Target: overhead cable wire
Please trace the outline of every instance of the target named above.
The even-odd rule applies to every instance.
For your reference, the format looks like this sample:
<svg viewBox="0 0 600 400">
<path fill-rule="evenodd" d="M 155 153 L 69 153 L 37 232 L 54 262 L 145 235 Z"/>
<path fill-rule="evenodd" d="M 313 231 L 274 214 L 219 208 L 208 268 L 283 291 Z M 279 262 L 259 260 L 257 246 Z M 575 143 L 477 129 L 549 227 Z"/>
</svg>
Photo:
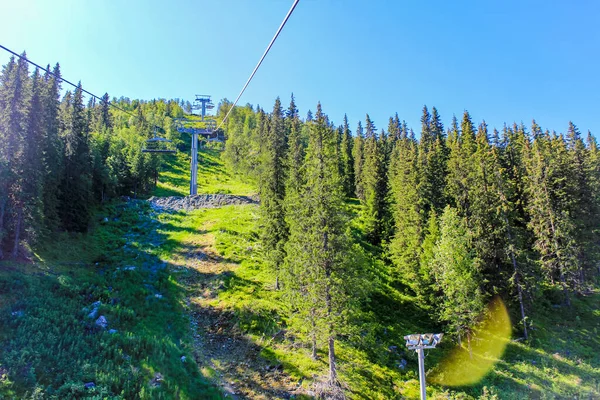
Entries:
<svg viewBox="0 0 600 400">
<path fill-rule="evenodd" d="M 82 92 L 87 94 L 92 97 L 97 99 L 102 102 L 116 109 L 142 121 L 147 122 L 144 118 L 130 112 L 114 104 L 110 101 L 106 101 L 102 98 L 90 92 L 62 77 L 55 74 L 47 68 L 45 68 L 23 56 L 18 54 L 15 52 L 0 44 L 0 48 L 1 48 L 15 56 L 29 63 L 53 76 L 61 81 L 66 83 L 76 88 L 80 88 Z"/>
<path fill-rule="evenodd" d="M 224 118 L 219 125 L 218 129 L 223 125 L 234 108 L 244 92 L 260 66 L 282 30 L 300 0 L 295 0 L 287 14 L 283 20 L 277 31 L 257 64 L 236 99 Z"/>
</svg>

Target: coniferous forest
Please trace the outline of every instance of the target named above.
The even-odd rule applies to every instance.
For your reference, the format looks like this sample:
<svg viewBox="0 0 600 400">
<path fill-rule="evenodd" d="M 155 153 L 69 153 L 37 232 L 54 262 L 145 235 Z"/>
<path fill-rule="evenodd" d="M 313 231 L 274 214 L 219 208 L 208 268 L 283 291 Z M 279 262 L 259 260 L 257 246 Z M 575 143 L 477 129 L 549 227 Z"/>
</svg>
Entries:
<svg viewBox="0 0 600 400">
<path fill-rule="evenodd" d="M 433 312 L 448 334 L 468 339 L 490 300 L 496 295 L 510 302 L 518 334 L 528 339 L 530 324 L 528 315 L 545 296 L 557 297 L 568 307 L 572 298 L 592 291 L 600 273 L 598 255 L 600 235 L 600 162 L 596 138 L 589 132 L 584 136 L 572 122 L 564 133 L 542 129 L 534 120 L 529 127 L 521 123 L 490 129 L 485 122 L 475 123 L 467 111 L 445 127 L 437 109 L 423 106 L 419 139 L 397 114 L 389 118 L 387 128 L 378 130 L 368 114 L 352 135 L 346 116 L 340 126 L 331 122 L 320 106 L 301 121 L 292 96 L 289 108 L 284 111 L 278 98 L 271 113 L 249 107 L 238 109 L 228 124 L 228 141 L 224 156 L 231 168 L 260 182 L 264 252 L 300 318 L 305 320 L 310 337 L 326 337 L 329 355 L 329 381 L 336 381 L 334 338 L 341 333 L 372 279 L 352 238 L 345 202 L 358 199 L 365 242 L 378 250 L 378 256 L 390 265 L 390 273 L 414 293 L 420 306 Z"/>
<path fill-rule="evenodd" d="M 57 63 L 52 70 L 49 65 L 45 73 L 37 69 L 31 72 L 27 61 L 12 59 L 2 68 L 0 100 L 1 119 L 0 154 L 1 175 L 0 210 L 0 258 L 16 258 L 27 253 L 28 246 L 58 230 L 86 232 L 93 208 L 107 199 L 119 196 L 135 196 L 148 193 L 154 188 L 159 168 L 159 157 L 142 152 L 144 141 L 152 136 L 154 127 L 161 129 L 164 136 L 177 141 L 179 136 L 173 125 L 173 118 L 182 116 L 185 103 L 177 101 L 154 100 L 149 102 L 134 101 L 124 98 L 111 100 L 106 93 L 98 102 L 94 97 L 85 102 L 81 84 L 74 90 L 61 90 L 60 67 Z M 116 105 L 125 112 L 112 113 L 108 103 Z"/>
<path fill-rule="evenodd" d="M 513 320 L 513 337 L 527 341 L 536 335 L 535 312 L 549 303 L 569 308 L 575 300 L 595 292 L 600 274 L 600 155 L 595 137 L 570 123 L 561 131 L 549 130 L 536 124 L 512 123 L 493 128 L 469 115 L 444 116 L 434 107 L 423 106 L 420 127 L 409 127 L 397 113 L 384 122 L 367 117 L 352 128 L 344 115 L 341 124 L 334 123 L 320 103 L 303 118 L 292 97 L 287 107 L 277 97 L 271 111 L 250 105 L 235 108 L 224 126 L 227 141 L 221 156 L 229 173 L 255 185 L 260 198 L 257 220 L 258 264 L 268 272 L 268 288 L 282 305 L 276 320 L 305 347 L 308 358 L 325 360 L 327 386 L 343 389 L 345 379 L 340 376 L 339 343 L 368 351 L 382 346 L 378 337 L 388 335 L 387 323 L 373 306 L 384 282 L 414 300 L 415 304 L 450 341 L 469 345 L 491 299 L 502 298 Z M 24 60 L 11 58 L 0 73 L 0 259 L 9 262 L 33 262 L 38 248 L 64 232 L 87 234 L 98 212 L 123 198 L 146 198 L 152 194 L 166 165 L 163 157 L 142 152 L 145 141 L 158 132 L 181 147 L 184 142 L 173 121 L 189 114 L 190 105 L 177 99 L 144 101 L 103 97 L 99 100 L 86 96 L 80 83 L 74 91 L 62 86 L 59 64 L 47 71 L 31 70 Z M 108 393 L 143 396 L 115 383 Z M 217 119 L 221 120 L 232 104 L 225 99 L 218 106 Z M 12 371 L 10 363 L 0 358 L 0 371 Z M 31 381 L 49 385 L 42 371 Z M 394 332 L 400 337 L 413 332 Z"/>
</svg>

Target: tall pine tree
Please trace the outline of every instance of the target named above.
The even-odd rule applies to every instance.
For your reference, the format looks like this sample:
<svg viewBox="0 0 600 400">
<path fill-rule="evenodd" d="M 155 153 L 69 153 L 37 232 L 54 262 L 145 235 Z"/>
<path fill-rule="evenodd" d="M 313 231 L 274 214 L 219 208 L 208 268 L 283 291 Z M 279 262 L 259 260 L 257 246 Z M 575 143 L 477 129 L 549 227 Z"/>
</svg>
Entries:
<svg viewBox="0 0 600 400">
<path fill-rule="evenodd" d="M 60 138 L 60 123 L 59 119 L 60 105 L 60 67 L 57 63 L 50 75 L 50 67 L 49 65 L 44 76 L 45 89 L 43 93 L 44 119 L 44 135 L 42 143 L 43 175 L 43 211 L 45 226 L 48 231 L 56 231 L 60 225 L 60 220 L 58 212 L 60 187 L 63 170 L 63 144 Z"/>
<path fill-rule="evenodd" d="M 380 244 L 383 234 L 383 220 L 385 212 L 386 189 L 386 179 L 384 167 L 384 141 L 378 137 L 375 126 L 367 113 L 366 120 L 364 150 L 364 163 L 362 173 L 362 181 L 364 193 L 363 214 L 365 225 L 365 232 L 372 244 Z"/>
<path fill-rule="evenodd" d="M 364 192 L 363 173 L 364 163 L 364 137 L 362 125 L 360 121 L 359 121 L 357 126 L 356 135 L 354 139 L 353 152 L 354 165 L 355 191 L 356 196 L 359 200 L 364 201 L 365 197 Z"/>
<path fill-rule="evenodd" d="M 422 285 L 419 275 L 419 256 L 421 244 L 422 228 L 422 220 L 418 187 L 418 147 L 417 142 L 403 135 L 396 143 L 391 160 L 390 171 L 390 186 L 392 202 L 392 212 L 395 223 L 395 232 L 390 244 L 390 251 L 392 259 L 397 267 L 400 278 L 410 286 L 415 292 L 419 292 Z"/>
<path fill-rule="evenodd" d="M 440 219 L 440 237 L 436 246 L 435 257 L 433 263 L 437 289 L 443 294 L 439 298 L 438 307 L 440 320 L 447 322 L 450 331 L 456 333 L 460 339 L 466 336 L 470 350 L 471 339 L 474 327 L 485 307 L 485 297 L 481 289 L 482 279 L 480 272 L 477 268 L 471 248 L 470 237 L 466 224 L 454 208 L 447 206 Z"/>
<path fill-rule="evenodd" d="M 284 204 L 286 176 L 285 162 L 287 153 L 285 129 L 282 109 L 280 100 L 278 97 L 275 102 L 262 148 L 261 158 L 262 162 L 260 185 L 261 207 L 262 241 L 267 263 L 273 270 L 276 276 L 275 289 L 279 290 L 279 279 L 280 269 L 285 256 L 284 247 L 288 234 L 285 219 Z"/>
<path fill-rule="evenodd" d="M 290 238 L 286 246 L 287 252 L 286 262 L 288 274 L 286 286 L 293 301 L 293 306 L 308 326 L 309 335 L 313 344 L 313 355 L 316 356 L 317 337 L 324 337 L 327 344 L 329 371 L 328 380 L 330 384 L 338 385 L 335 346 L 336 338 L 353 302 L 350 293 L 360 287 L 355 278 L 357 269 L 353 265 L 344 212 L 344 200 L 343 189 L 339 175 L 336 140 L 337 133 L 329 126 L 319 103 L 314 121 L 309 123 L 309 141 L 306 157 L 306 183 L 296 218 L 290 219 Z"/>
<path fill-rule="evenodd" d="M 341 177 L 345 195 L 349 198 L 355 196 L 355 180 L 354 169 L 353 146 L 353 141 L 346 114 L 344 115 L 344 119 L 342 127 L 342 136 L 340 148 Z"/>
<path fill-rule="evenodd" d="M 91 168 L 87 122 L 83 100 L 83 93 L 80 83 L 71 97 L 68 92 L 63 101 L 63 129 L 62 136 L 64 144 L 64 152 L 65 165 L 61 188 L 61 198 L 60 213 L 63 226 L 66 230 L 84 232 L 87 228 L 90 215 L 91 199 Z"/>
</svg>

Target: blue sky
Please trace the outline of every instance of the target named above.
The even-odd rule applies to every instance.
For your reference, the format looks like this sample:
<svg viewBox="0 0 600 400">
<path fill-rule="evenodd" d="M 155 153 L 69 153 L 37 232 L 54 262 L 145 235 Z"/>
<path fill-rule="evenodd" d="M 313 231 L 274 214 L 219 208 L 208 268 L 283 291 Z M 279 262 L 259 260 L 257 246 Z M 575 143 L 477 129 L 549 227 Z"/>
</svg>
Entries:
<svg viewBox="0 0 600 400">
<path fill-rule="evenodd" d="M 589 128 L 597 137 L 600 130 L 600 31 L 597 27 L 600 5 L 598 1 L 416 1 L 302 0 L 240 102 L 271 108 L 277 95 L 287 105 L 291 91 L 295 94 L 302 116 L 320 100 L 326 113 L 338 124 L 347 112 L 353 129 L 368 112 L 378 128 L 387 128 L 388 117 L 396 113 L 418 132 L 422 105 L 437 106 L 447 127 L 454 113 L 459 117 L 466 108 L 477 123 L 484 119 L 492 127 L 501 128 L 503 123 L 538 121 L 542 127 L 564 132 L 570 119 L 585 133 Z M 26 50 L 31 60 L 44 64 L 60 61 L 64 77 L 81 82 L 93 93 L 148 99 L 159 97 L 193 99 L 194 93 L 211 94 L 216 99 L 235 98 L 293 1 L 164 1 L 10 0 L 3 3 L 0 15 L 0 43 L 18 52 Z M 0 55 L 2 65 L 9 59 L 6 52 Z"/>
</svg>

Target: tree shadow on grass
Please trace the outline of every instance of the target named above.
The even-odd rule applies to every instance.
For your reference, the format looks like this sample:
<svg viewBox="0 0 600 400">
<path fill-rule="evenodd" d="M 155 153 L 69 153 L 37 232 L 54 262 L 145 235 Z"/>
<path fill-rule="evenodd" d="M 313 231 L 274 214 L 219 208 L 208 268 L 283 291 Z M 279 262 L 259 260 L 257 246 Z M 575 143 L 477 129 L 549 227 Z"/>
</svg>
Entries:
<svg viewBox="0 0 600 400">
<path fill-rule="evenodd" d="M 95 394 L 104 396 L 121 395 L 127 398 L 138 398 L 144 392 L 154 397 L 221 398 L 221 393 L 201 372 L 189 356 L 191 341 L 186 313 L 179 299 L 183 294 L 180 287 L 169 276 L 170 265 L 154 255 L 142 236 L 132 238 L 139 244 L 137 251 L 128 252 L 119 247 L 101 246 L 107 235 L 126 234 L 125 226 L 120 231 L 109 224 L 90 234 L 98 244 L 97 251 L 106 253 L 105 260 L 94 265 L 64 266 L 60 256 L 45 261 L 37 271 L 30 265 L 14 264 L 0 279 L 0 296 L 5 299 L 3 286 L 10 286 L 12 298 L 0 304 L 0 320 L 3 327 L 0 337 L 0 365 L 7 370 L 11 393 L 19 397 L 37 386 L 61 398 L 78 398 Z M 59 247 L 79 247 L 83 258 L 95 258 L 84 252 L 91 251 L 75 239 L 53 244 Z M 132 204 L 130 212 L 144 214 L 144 210 Z M 100 316 L 105 318 L 107 326 L 103 328 L 96 322 Z M 181 357 L 187 354 L 189 361 L 183 362 Z M 86 388 L 84 383 L 94 382 Z"/>
</svg>

